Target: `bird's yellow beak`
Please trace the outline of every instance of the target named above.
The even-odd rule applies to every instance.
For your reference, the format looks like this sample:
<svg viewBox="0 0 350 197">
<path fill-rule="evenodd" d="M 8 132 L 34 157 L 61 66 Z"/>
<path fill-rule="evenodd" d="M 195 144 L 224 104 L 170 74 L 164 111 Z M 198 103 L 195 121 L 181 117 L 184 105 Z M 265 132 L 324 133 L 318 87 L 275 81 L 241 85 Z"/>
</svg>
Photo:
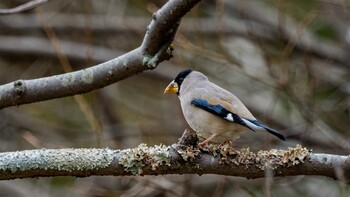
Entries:
<svg viewBox="0 0 350 197">
<path fill-rule="evenodd" d="M 178 84 L 176 82 L 172 81 L 165 89 L 164 91 L 164 95 L 166 93 L 171 93 L 176 94 L 178 91 Z"/>
</svg>

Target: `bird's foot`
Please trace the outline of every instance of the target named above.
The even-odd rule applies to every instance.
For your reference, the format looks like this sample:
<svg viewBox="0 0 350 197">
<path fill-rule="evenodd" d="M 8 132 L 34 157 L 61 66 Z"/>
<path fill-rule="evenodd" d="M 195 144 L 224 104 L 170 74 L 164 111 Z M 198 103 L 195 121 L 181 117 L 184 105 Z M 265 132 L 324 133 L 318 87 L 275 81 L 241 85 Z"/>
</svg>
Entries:
<svg viewBox="0 0 350 197">
<path fill-rule="evenodd" d="M 216 134 L 212 134 L 209 138 L 206 139 L 202 142 L 197 145 L 203 148 L 207 148 L 208 146 L 209 141 L 211 141 L 215 136 L 216 138 Z"/>
<path fill-rule="evenodd" d="M 231 147 L 232 142 L 230 141 L 226 141 L 224 142 L 220 144 L 219 143 L 219 148 L 222 148 L 220 149 L 225 148 Z"/>
<path fill-rule="evenodd" d="M 199 147 L 203 148 L 207 148 L 209 145 L 207 140 L 204 141 L 198 144 Z"/>
</svg>

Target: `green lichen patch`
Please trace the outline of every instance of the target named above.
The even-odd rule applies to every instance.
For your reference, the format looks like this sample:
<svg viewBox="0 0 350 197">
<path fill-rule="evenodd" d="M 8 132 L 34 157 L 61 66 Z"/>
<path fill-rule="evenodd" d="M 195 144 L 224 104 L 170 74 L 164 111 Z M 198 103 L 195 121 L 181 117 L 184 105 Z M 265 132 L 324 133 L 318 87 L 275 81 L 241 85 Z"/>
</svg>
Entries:
<svg viewBox="0 0 350 197">
<path fill-rule="evenodd" d="M 158 166 L 162 165 L 163 163 L 168 166 L 170 166 L 170 161 L 169 157 L 170 155 L 169 150 L 170 148 L 164 145 L 155 145 L 154 147 L 150 147 L 149 149 L 150 155 L 152 157 L 150 157 L 152 168 L 152 170 L 156 170 Z"/>
<path fill-rule="evenodd" d="M 8 171 L 8 170 L 14 173 L 18 171 L 25 171 L 37 169 L 52 170 L 68 171 L 79 170 L 90 170 L 108 167 L 112 162 L 117 151 L 106 148 L 107 149 L 42 149 L 0 153 L 0 170 Z"/>
<path fill-rule="evenodd" d="M 64 75 L 61 82 L 62 84 L 62 86 L 67 87 L 73 85 L 75 81 L 75 74 L 73 71 L 72 73 L 68 73 Z"/>
<path fill-rule="evenodd" d="M 134 175 L 139 175 L 143 172 L 142 168 L 147 165 L 151 166 L 152 170 L 156 170 L 158 166 L 162 165 L 166 165 L 170 166 L 170 158 L 169 147 L 164 145 L 156 145 L 152 147 L 149 147 L 145 144 L 140 144 L 137 148 L 122 150 L 120 153 L 119 163 L 123 166 L 125 171 L 130 172 Z"/>
<path fill-rule="evenodd" d="M 93 83 L 94 79 L 93 71 L 90 69 L 84 69 L 82 73 L 82 76 L 81 77 L 83 82 L 88 83 L 86 84 L 90 84 Z"/>
<path fill-rule="evenodd" d="M 148 69 L 152 69 L 151 70 L 156 68 L 158 64 L 159 60 L 159 59 L 158 55 L 152 56 L 148 55 L 144 55 L 143 59 L 142 63 L 143 61 L 143 65 L 147 66 Z"/>
</svg>

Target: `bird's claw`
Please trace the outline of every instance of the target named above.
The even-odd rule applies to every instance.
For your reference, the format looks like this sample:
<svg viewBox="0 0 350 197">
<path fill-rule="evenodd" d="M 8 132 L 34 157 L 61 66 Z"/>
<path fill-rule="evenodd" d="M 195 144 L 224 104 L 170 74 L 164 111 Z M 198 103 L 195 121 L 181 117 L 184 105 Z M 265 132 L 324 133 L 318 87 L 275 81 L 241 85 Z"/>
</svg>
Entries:
<svg viewBox="0 0 350 197">
<path fill-rule="evenodd" d="M 206 140 L 198 144 L 199 147 L 206 148 L 209 146 L 208 141 L 207 142 Z"/>
</svg>

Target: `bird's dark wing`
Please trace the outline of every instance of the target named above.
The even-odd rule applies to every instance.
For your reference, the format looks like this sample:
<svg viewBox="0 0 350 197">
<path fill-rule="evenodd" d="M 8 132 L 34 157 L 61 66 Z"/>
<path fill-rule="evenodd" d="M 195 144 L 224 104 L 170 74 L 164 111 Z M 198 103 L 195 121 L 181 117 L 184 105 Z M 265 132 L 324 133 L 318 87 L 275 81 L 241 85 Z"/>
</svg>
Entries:
<svg viewBox="0 0 350 197">
<path fill-rule="evenodd" d="M 239 124 L 253 131 L 266 131 L 284 141 L 286 140 L 285 136 L 279 133 L 275 130 L 265 125 L 259 121 L 257 120 L 253 120 L 238 116 L 238 115 L 232 112 L 231 112 L 221 105 L 219 104 L 214 105 L 203 99 L 200 99 L 196 98 L 191 101 L 191 104 L 208 112 L 212 114 L 222 118 L 228 121 Z"/>
<path fill-rule="evenodd" d="M 228 121 L 239 124 L 253 131 L 255 130 L 251 128 L 252 127 L 249 127 L 243 119 L 235 113 L 231 112 L 221 105 L 220 104 L 214 105 L 208 103 L 208 101 L 201 99 L 196 98 L 191 101 L 191 104 L 208 112 L 212 114 L 222 118 Z"/>
</svg>

